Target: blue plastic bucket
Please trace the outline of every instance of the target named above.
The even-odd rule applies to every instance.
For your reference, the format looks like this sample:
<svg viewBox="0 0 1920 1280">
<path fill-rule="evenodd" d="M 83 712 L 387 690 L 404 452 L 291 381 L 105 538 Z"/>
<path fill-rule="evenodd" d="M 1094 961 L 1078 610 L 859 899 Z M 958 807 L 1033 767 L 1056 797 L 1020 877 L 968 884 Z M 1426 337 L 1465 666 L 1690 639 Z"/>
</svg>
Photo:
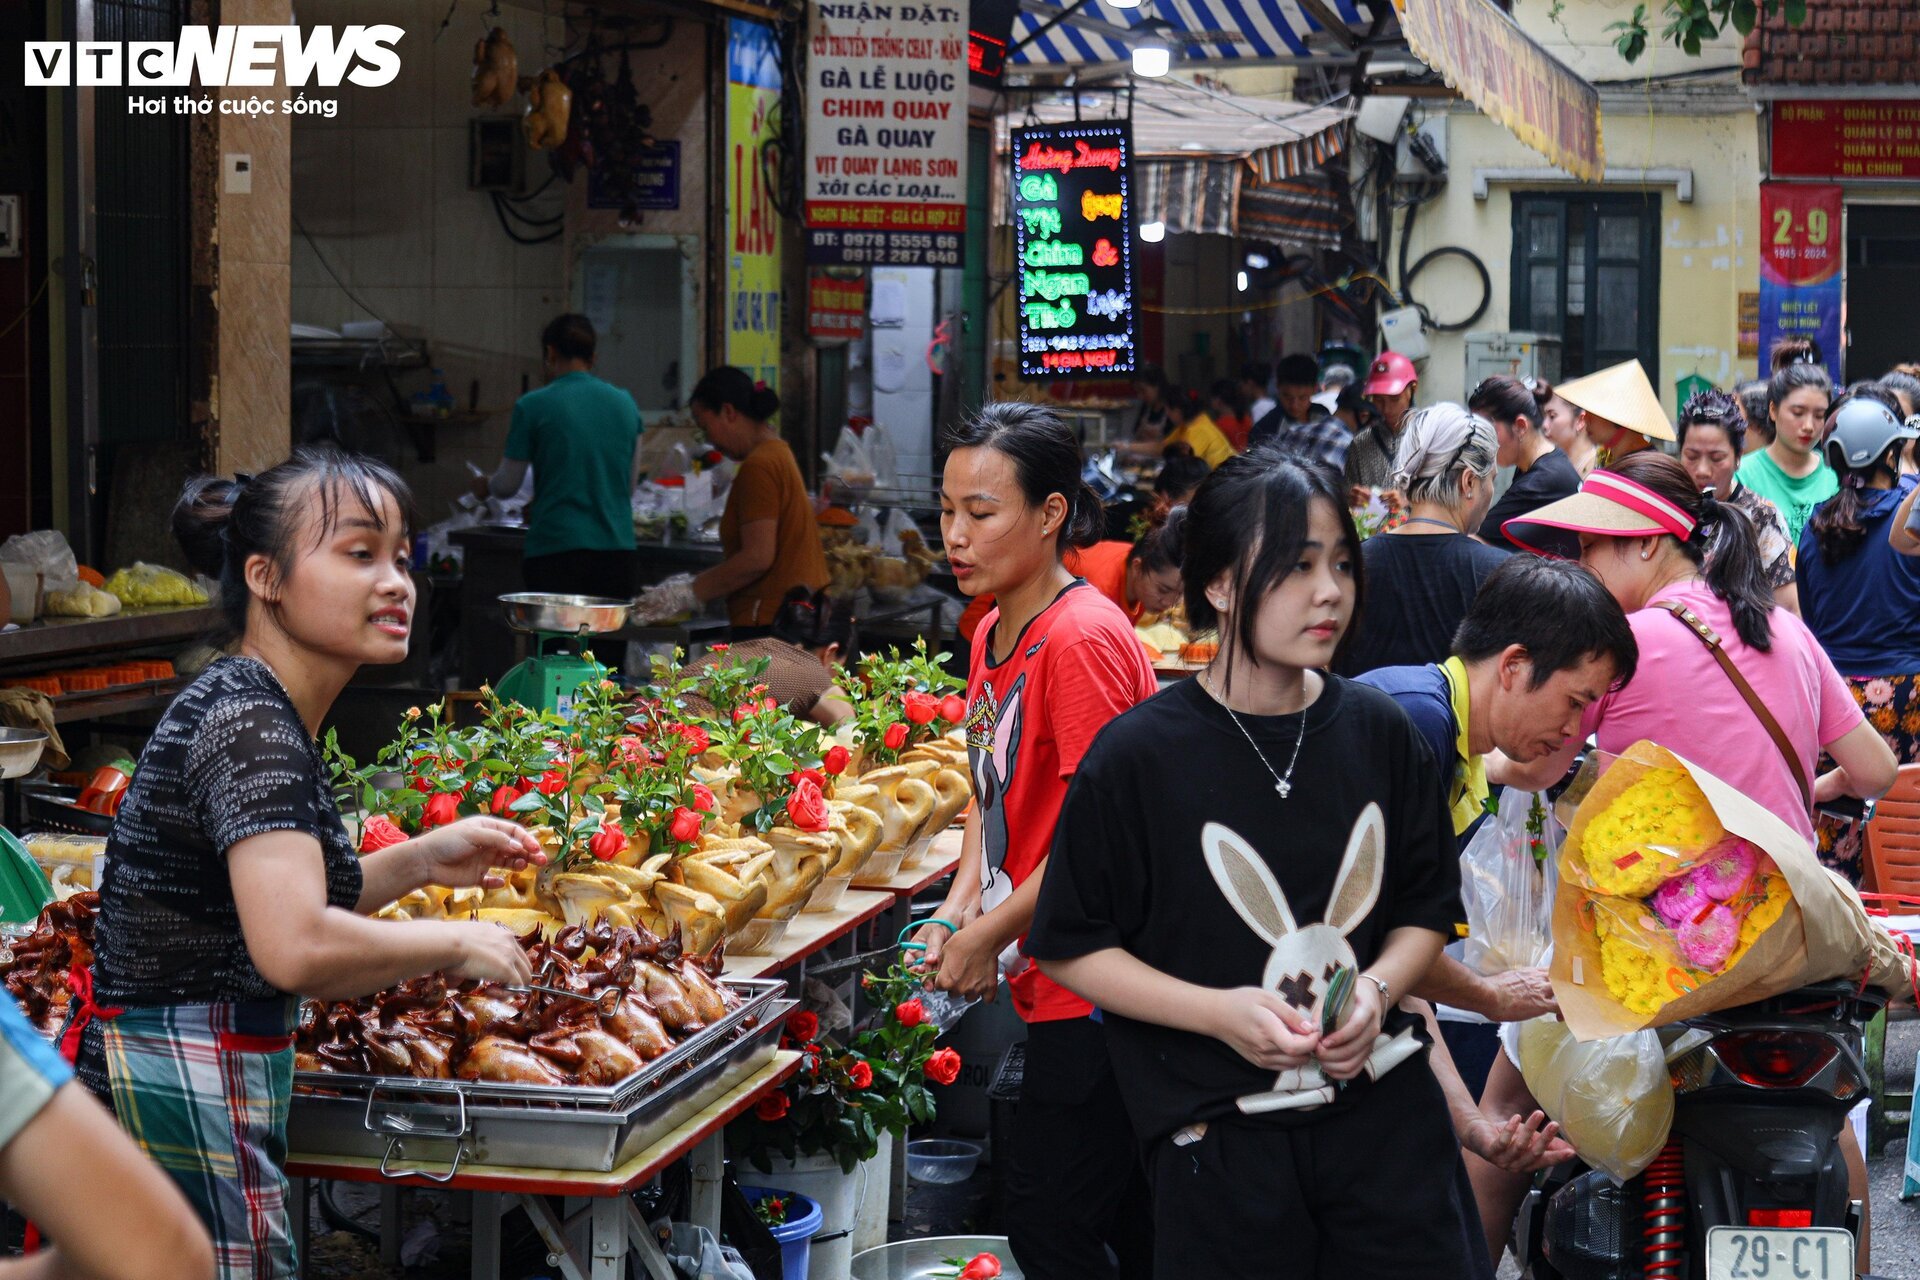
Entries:
<svg viewBox="0 0 1920 1280">
<path fill-rule="evenodd" d="M 820 1229 L 824 1220 L 823 1211 L 814 1200 L 798 1193 L 779 1189 L 742 1185 L 741 1191 L 750 1203 L 755 1204 L 766 1198 L 777 1196 L 788 1202 L 787 1222 L 769 1229 L 781 1248 L 783 1280 L 807 1280 L 809 1270 L 811 1239 Z"/>
</svg>

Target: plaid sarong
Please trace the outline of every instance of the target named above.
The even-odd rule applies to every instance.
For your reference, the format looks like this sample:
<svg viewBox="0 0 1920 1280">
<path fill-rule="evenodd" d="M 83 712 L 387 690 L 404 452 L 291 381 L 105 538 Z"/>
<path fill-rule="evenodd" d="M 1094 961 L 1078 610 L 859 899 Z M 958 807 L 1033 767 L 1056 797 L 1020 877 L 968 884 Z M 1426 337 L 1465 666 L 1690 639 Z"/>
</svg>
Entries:
<svg viewBox="0 0 1920 1280">
<path fill-rule="evenodd" d="M 289 1211 L 289 1185 L 283 1170 L 294 1054 L 290 1042 L 296 1003 L 278 1000 L 229 1004 L 131 1008 L 99 1025 L 114 1108 L 123 1127 L 181 1188 L 212 1236 L 219 1280 L 264 1280 L 298 1275 Z"/>
</svg>

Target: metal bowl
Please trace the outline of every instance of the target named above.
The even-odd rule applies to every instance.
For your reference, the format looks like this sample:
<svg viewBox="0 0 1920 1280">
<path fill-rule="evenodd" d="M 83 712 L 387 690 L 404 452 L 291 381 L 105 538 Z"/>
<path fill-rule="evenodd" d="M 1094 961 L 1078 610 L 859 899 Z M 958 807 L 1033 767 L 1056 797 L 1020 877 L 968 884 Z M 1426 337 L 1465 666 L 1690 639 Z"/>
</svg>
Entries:
<svg viewBox="0 0 1920 1280">
<path fill-rule="evenodd" d="M 620 630 L 625 624 L 633 602 L 629 600 L 586 596 L 538 593 L 512 593 L 498 597 L 509 625 L 516 630 L 532 633 L 550 633 L 571 635 L 611 633 Z"/>
<path fill-rule="evenodd" d="M 31 773 L 38 765 L 49 738 L 44 731 L 22 728 L 0 727 L 0 779 L 18 778 Z"/>
<path fill-rule="evenodd" d="M 933 1277 L 952 1274 L 945 1259 L 955 1258 L 968 1259 L 982 1252 L 991 1252 L 1002 1262 L 1002 1280 L 1020 1280 L 1023 1274 L 1014 1258 L 1006 1237 L 978 1236 L 953 1236 L 905 1240 L 861 1252 L 852 1260 L 851 1275 L 854 1280 L 929 1280 Z"/>
</svg>

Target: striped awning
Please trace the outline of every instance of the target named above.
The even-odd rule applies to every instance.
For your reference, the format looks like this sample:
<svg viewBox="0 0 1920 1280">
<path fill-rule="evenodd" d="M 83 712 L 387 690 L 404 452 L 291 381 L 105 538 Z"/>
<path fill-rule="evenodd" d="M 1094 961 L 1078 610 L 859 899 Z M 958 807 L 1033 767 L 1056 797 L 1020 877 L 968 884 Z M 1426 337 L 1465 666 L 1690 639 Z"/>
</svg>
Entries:
<svg viewBox="0 0 1920 1280">
<path fill-rule="evenodd" d="M 1325 106 L 1223 93 L 1171 76 L 1132 83 L 1131 88 L 1080 90 L 1076 101 L 1073 90 L 1034 99 L 997 120 L 999 150 L 1007 148 L 1009 125 L 1029 121 L 1052 123 L 1130 116 L 1134 157 L 1140 161 L 1163 159 L 1184 161 L 1233 157 L 1245 162 L 1252 182 L 1275 182 L 1313 171 L 1345 150 L 1351 112 L 1346 106 Z"/>
<path fill-rule="evenodd" d="M 1243 184 L 1238 199 L 1238 233 L 1241 238 L 1291 247 L 1337 249 L 1342 245 L 1343 232 L 1353 219 L 1324 174 L 1308 174 L 1295 179 L 1265 184 Z"/>
<path fill-rule="evenodd" d="M 1170 23 L 1175 30 L 1175 60 L 1218 62 L 1307 58 L 1343 47 L 1324 37 L 1322 24 L 1295 0 L 1158 0 L 1139 8 L 1117 9 L 1093 0 L 1025 45 L 1073 0 L 1024 0 L 1012 30 L 1012 65 L 1128 63 L 1132 55 L 1123 33 L 1153 18 Z M 1369 17 L 1355 0 L 1320 0 L 1319 7 L 1352 27 L 1356 35 L 1365 30 Z M 1180 33 L 1200 33 L 1208 38 L 1180 47 L 1177 42 Z"/>
</svg>

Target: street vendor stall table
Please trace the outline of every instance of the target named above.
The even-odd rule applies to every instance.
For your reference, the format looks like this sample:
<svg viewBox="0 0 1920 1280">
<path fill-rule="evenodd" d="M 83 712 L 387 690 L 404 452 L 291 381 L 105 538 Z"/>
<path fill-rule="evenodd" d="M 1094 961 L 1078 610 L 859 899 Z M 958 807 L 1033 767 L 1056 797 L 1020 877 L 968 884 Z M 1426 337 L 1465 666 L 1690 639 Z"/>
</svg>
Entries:
<svg viewBox="0 0 1920 1280">
<path fill-rule="evenodd" d="M 630 1251 L 654 1280 L 674 1280 L 674 1271 L 630 1195 L 682 1157 L 690 1160 L 693 1181 L 689 1220 L 719 1235 L 724 1127 L 798 1070 L 799 1053 L 780 1050 L 771 1062 L 622 1166 L 605 1173 L 466 1165 L 448 1179 L 423 1173 L 383 1176 L 379 1159 L 289 1154 L 286 1167 L 293 1184 L 294 1229 L 303 1262 L 307 1257 L 307 1180 L 321 1179 L 470 1192 L 472 1196 L 472 1280 L 496 1280 L 500 1275 L 500 1221 L 512 1206 L 524 1209 L 549 1249 L 551 1262 L 566 1280 L 625 1280 Z M 383 1211 L 383 1233 L 398 1231 L 397 1214 Z"/>
<path fill-rule="evenodd" d="M 207 635 L 219 621 L 218 609 L 206 606 L 131 608 L 106 618 L 47 618 L 0 634 L 0 681 L 70 666 L 108 664 L 109 659 L 171 655 L 184 645 Z M 67 723 L 164 708 L 178 692 L 185 679 L 177 678 L 115 686 L 82 694 L 65 694 L 52 698 L 55 723 Z"/>
</svg>

